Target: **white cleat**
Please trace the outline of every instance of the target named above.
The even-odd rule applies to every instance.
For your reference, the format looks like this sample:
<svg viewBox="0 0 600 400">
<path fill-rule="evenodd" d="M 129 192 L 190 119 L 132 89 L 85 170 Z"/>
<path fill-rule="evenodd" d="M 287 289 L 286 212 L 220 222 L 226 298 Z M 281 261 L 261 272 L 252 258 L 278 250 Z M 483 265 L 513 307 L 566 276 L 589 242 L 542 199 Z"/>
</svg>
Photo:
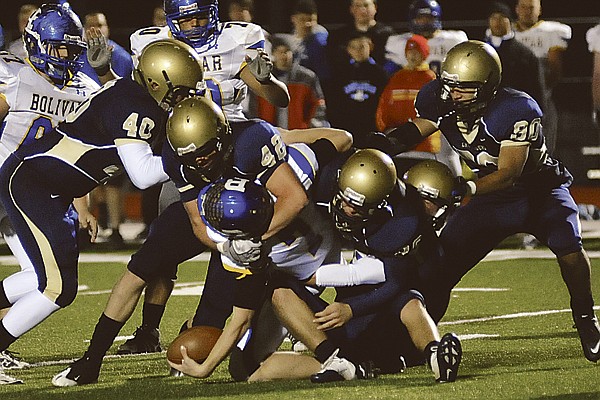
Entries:
<svg viewBox="0 0 600 400">
<path fill-rule="evenodd" d="M 52 383 L 54 386 L 61 387 L 70 387 L 79 385 L 77 381 L 69 378 L 67 376 L 71 370 L 71 368 L 70 367 L 55 375 L 52 379 Z"/>
<path fill-rule="evenodd" d="M 4 374 L 2 369 L 0 369 L 0 385 L 20 384 L 21 384 L 25 383 L 21 380 Z"/>
<path fill-rule="evenodd" d="M 28 363 L 23 361 L 12 352 L 8 350 L 3 350 L 5 351 L 0 352 L 0 368 L 5 370 L 12 369 L 21 369 L 29 367 L 31 365 Z"/>
</svg>

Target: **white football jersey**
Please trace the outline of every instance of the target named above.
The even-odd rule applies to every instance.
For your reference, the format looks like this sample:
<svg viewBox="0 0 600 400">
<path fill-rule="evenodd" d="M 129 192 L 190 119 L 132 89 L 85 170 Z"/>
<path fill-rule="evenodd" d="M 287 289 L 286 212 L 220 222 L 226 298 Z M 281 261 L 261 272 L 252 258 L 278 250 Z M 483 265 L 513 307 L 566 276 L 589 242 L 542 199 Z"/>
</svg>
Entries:
<svg viewBox="0 0 600 400">
<path fill-rule="evenodd" d="M 220 99 L 215 99 L 213 93 L 213 100 L 222 105 L 227 118 L 231 121 L 239 121 L 247 119 L 243 113 L 243 109 L 240 103 L 247 91 L 247 87 L 239 78 L 238 74 L 246 64 L 245 58 L 247 54 L 252 58 L 256 57 L 258 48 L 265 48 L 265 38 L 261 27 L 255 24 L 235 21 L 237 22 L 225 22 L 220 24 L 221 30 L 215 47 L 207 50 L 201 47 L 196 49 L 202 58 L 205 79 L 212 79 L 220 89 Z M 131 49 L 134 55 L 134 63 L 146 45 L 154 41 L 172 37 L 168 27 L 149 27 L 134 32 L 131 36 Z M 242 95 L 237 94 L 237 90 L 243 90 Z M 225 100 L 235 98 L 233 103 Z"/>
<path fill-rule="evenodd" d="M 74 79 L 61 89 L 51 83 L 28 62 L 6 52 L 1 52 L 0 57 L 0 95 L 5 99 L 9 106 L 9 112 L 0 126 L 0 164 L 22 144 L 35 140 L 60 122 L 93 92 L 99 89 L 99 85 L 87 75 L 79 72 Z"/>
<path fill-rule="evenodd" d="M 428 39 L 430 53 L 426 61 L 434 72 L 438 73 L 442 62 L 449 50 L 457 44 L 468 40 L 466 33 L 461 30 L 437 30 L 432 38 Z M 390 36 L 386 44 L 386 58 L 401 67 L 407 64 L 405 52 L 406 42 L 414 34 L 408 31 L 407 33 L 399 34 Z"/>
<path fill-rule="evenodd" d="M 527 30 L 521 31 L 515 28 L 515 39 L 527 46 L 539 59 L 546 59 L 550 49 L 567 49 L 569 39 L 570 41 L 572 34 L 571 26 L 554 21 L 548 21 L 540 20 L 533 26 Z"/>
<path fill-rule="evenodd" d="M 589 29 L 586 34 L 586 39 L 588 44 L 588 48 L 590 52 L 600 52 L 600 24 Z"/>
</svg>

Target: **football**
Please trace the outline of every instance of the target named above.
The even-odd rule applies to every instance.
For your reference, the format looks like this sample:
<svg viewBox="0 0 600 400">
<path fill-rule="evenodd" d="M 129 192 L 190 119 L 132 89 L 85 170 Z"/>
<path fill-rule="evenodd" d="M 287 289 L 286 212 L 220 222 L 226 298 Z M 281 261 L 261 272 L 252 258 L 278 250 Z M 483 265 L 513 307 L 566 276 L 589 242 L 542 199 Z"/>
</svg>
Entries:
<svg viewBox="0 0 600 400">
<path fill-rule="evenodd" d="M 195 326 L 187 329 L 177 336 L 170 345 L 167 350 L 167 356 L 168 360 L 174 363 L 181 364 L 182 358 L 180 347 L 185 345 L 189 357 L 200 363 L 205 360 L 216 343 L 222 332 L 222 329 L 209 326 Z"/>
</svg>

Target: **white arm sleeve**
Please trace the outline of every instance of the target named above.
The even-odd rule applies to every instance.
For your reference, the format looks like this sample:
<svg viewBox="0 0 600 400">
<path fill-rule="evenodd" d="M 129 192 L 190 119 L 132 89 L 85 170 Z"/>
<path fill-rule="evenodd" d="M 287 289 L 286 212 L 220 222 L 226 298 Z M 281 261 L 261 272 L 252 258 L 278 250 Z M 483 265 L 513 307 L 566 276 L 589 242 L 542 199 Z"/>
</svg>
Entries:
<svg viewBox="0 0 600 400">
<path fill-rule="evenodd" d="M 122 162 L 129 177 L 134 185 L 140 189 L 145 189 L 158 183 L 164 182 L 169 179 L 168 175 L 164 172 L 161 157 L 153 155 L 151 148 L 147 143 L 141 141 L 138 143 L 130 143 L 119 145 L 117 147 L 118 154 Z"/>
<path fill-rule="evenodd" d="M 322 266 L 316 270 L 316 282 L 318 286 L 336 287 L 351 286 L 365 284 L 377 284 L 385 281 L 385 275 L 383 262 L 377 259 L 370 257 L 365 257 L 348 264 L 330 264 Z"/>
</svg>

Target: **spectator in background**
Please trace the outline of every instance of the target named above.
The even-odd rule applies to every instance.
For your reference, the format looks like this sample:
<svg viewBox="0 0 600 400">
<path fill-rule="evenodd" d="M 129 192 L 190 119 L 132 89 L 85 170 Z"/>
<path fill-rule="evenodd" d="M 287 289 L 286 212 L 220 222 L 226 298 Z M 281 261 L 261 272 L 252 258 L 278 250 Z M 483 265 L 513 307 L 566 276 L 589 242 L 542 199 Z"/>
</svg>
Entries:
<svg viewBox="0 0 600 400">
<path fill-rule="evenodd" d="M 20 7 L 19 12 L 17 16 L 18 24 L 18 28 L 20 35 L 19 37 L 8 44 L 7 50 L 13 54 L 23 59 L 27 58 L 27 54 L 24 43 L 23 38 L 23 33 L 26 26 L 29 18 L 38 7 L 33 4 L 25 4 Z"/>
<path fill-rule="evenodd" d="M 124 247 L 124 242 L 119 230 L 119 227 L 123 219 L 123 187 L 127 180 L 123 174 L 108 181 L 105 185 L 99 186 L 90 193 L 93 204 L 97 204 L 99 208 L 98 220 L 102 227 L 109 229 L 101 231 L 101 236 L 106 237 L 111 247 L 115 249 L 120 249 Z M 122 47 L 115 42 L 109 39 L 110 31 L 106 16 L 101 12 L 92 12 L 85 15 L 84 20 L 84 29 L 85 35 L 89 37 L 91 30 L 99 30 L 108 40 L 109 45 L 112 49 L 111 67 L 115 74 L 122 77 L 130 77 L 133 69 L 133 62 L 130 54 Z M 84 65 L 83 71 L 100 83 L 97 72 L 86 62 Z"/>
<path fill-rule="evenodd" d="M 253 23 L 254 7 L 254 0 L 231 0 L 229 3 L 228 11 L 229 21 L 235 21 Z M 262 28 L 263 34 L 266 40 L 265 43 L 265 50 L 269 54 L 271 53 L 271 49 L 269 40 L 270 36 L 269 32 Z"/>
<path fill-rule="evenodd" d="M 366 34 L 371 40 L 373 49 L 371 53 L 373 59 L 382 66 L 385 58 L 385 46 L 389 36 L 394 33 L 393 29 L 389 26 L 380 22 L 376 21 L 375 17 L 377 13 L 377 4 L 376 0 L 350 0 L 350 6 L 349 11 L 354 21 L 336 30 L 331 30 L 328 40 L 328 47 L 329 61 L 332 68 L 336 68 L 337 64 L 344 65 L 348 61 L 347 45 L 350 39 L 355 37 L 357 33 Z"/>
<path fill-rule="evenodd" d="M 168 25 L 167 24 L 166 17 L 162 3 L 156 5 L 153 11 L 152 21 L 152 25 L 160 27 Z"/>
<path fill-rule="evenodd" d="M 408 17 L 410 32 L 390 36 L 386 44 L 386 61 L 384 65 L 385 69 L 390 75 L 407 64 L 405 53 L 406 42 L 414 33 L 423 36 L 428 39 L 429 55 L 426 60 L 430 68 L 437 74 L 442 62 L 449 50 L 457 44 L 468 40 L 466 33 L 461 30 L 443 30 L 441 21 L 442 11 L 441 7 L 437 1 L 433 0 L 415 0 L 410 4 L 408 12 Z"/>
<path fill-rule="evenodd" d="M 355 147 L 360 148 L 368 147 L 365 138 L 366 134 L 376 129 L 375 116 L 379 98 L 388 80 L 386 72 L 370 55 L 374 45 L 367 33 L 355 31 L 353 36 L 348 38 L 346 46 L 346 63 L 339 66 L 333 73 L 331 81 L 331 90 L 329 96 L 326 100 L 328 105 L 328 116 L 332 127 L 344 129 L 353 134 Z"/>
<path fill-rule="evenodd" d="M 392 74 L 399 69 L 404 67 L 408 64 L 405 51 L 407 41 L 415 34 L 425 37 L 428 41 L 429 55 L 425 60 L 434 73 L 438 73 L 442 62 L 449 50 L 457 44 L 468 40 L 466 33 L 461 30 L 442 30 L 442 8 L 436 0 L 414 0 L 410 5 L 408 11 L 408 17 L 410 32 L 390 36 L 386 45 L 386 60 L 384 67 L 388 74 Z M 464 174 L 458 154 L 451 148 L 444 136 L 436 133 L 440 141 L 440 147 L 436 159 L 449 167 L 455 176 Z"/>
<path fill-rule="evenodd" d="M 567 47 L 572 34 L 570 26 L 554 21 L 546 21 L 539 19 L 542 12 L 541 0 L 518 0 L 516 7 L 517 20 L 515 24 L 515 38 L 529 48 L 540 61 L 545 83 L 544 101 L 541 105 L 544 112 L 543 124 L 547 147 L 552 154 L 556 147 L 558 123 L 558 117 L 556 107 L 552 98 L 552 92 L 562 77 L 563 63 L 563 54 Z"/>
<path fill-rule="evenodd" d="M 592 121 L 596 127 L 600 127 L 600 24 L 587 30 L 586 37 L 589 51 L 593 53 L 593 63 L 592 86 Z"/>
<path fill-rule="evenodd" d="M 406 43 L 405 50 L 407 62 L 404 68 L 395 73 L 390 79 L 379 100 L 376 116 L 377 129 L 383 132 L 415 118 L 416 114 L 414 102 L 421 87 L 428 82 L 433 80 L 437 77 L 425 61 L 429 55 L 429 46 L 425 37 L 418 35 L 413 35 Z M 421 159 L 435 159 L 440 150 L 440 132 L 436 132 L 414 148 L 414 150 L 402 153 L 394 159 L 400 176 Z"/>
<path fill-rule="evenodd" d="M 1 24 L 0 26 L 0 50 L 4 48 L 4 34 L 3 29 Z"/>
<path fill-rule="evenodd" d="M 327 61 L 326 48 L 329 33 L 326 28 L 318 23 L 318 10 L 314 0 L 299 0 L 296 4 L 291 15 L 291 20 L 293 27 L 293 32 L 290 36 L 293 41 L 294 58 L 304 67 L 308 68 L 316 73 L 322 85 L 325 85 L 330 76 L 329 66 Z"/>
<path fill-rule="evenodd" d="M 502 77 L 501 86 L 511 87 L 525 92 L 534 98 L 539 104 L 543 104 L 543 82 L 538 59 L 532 51 L 524 45 L 515 39 L 515 35 L 511 25 L 512 15 L 510 7 L 506 4 L 502 2 L 493 2 L 490 7 L 488 14 L 488 27 L 485 41 L 493 46 L 496 50 L 500 58 L 502 65 Z"/>
<path fill-rule="evenodd" d="M 288 35 L 271 35 L 273 71 L 274 76 L 287 85 L 290 96 L 290 102 L 287 108 L 278 108 L 262 98 L 251 95 L 250 113 L 275 125 L 287 129 L 300 129 L 316 127 L 328 127 L 329 124 L 326 119 L 326 112 L 324 96 L 317 75 L 312 71 L 302 66 L 296 61 L 292 50 L 293 46 Z"/>
</svg>

